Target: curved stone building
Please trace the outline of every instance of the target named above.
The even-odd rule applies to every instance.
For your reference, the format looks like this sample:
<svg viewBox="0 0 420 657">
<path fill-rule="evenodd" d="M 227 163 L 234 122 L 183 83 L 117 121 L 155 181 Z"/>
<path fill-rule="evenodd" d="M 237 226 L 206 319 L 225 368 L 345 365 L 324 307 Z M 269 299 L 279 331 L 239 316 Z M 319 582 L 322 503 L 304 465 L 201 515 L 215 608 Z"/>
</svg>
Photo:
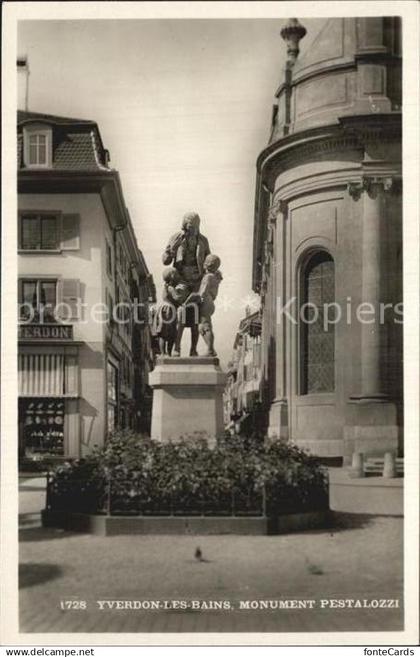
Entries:
<svg viewBox="0 0 420 657">
<path fill-rule="evenodd" d="M 287 62 L 283 82 L 276 94 L 269 145 L 258 156 L 254 236 L 253 287 L 262 297 L 265 398 L 269 435 L 291 440 L 322 457 L 348 464 L 354 451 L 376 456 L 402 450 L 402 237 L 401 154 L 401 29 L 398 17 L 350 18 L 327 19 L 322 30 L 299 58 L 299 43 L 307 31 L 296 19 L 291 19 L 280 32 L 287 46 Z"/>
</svg>

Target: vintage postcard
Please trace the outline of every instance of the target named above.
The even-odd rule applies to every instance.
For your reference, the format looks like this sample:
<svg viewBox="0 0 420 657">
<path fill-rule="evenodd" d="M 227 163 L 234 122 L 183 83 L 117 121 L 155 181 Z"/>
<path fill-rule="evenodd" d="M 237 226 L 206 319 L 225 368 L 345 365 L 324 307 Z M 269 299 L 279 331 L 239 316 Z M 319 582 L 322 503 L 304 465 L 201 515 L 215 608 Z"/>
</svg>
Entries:
<svg viewBox="0 0 420 657">
<path fill-rule="evenodd" d="M 5 2 L 3 15 L 2 434 L 2 645 L 254 644 L 259 645 L 413 645 L 418 643 L 418 28 L 419 8 L 415 2 L 248 2 L 114 3 Z"/>
</svg>

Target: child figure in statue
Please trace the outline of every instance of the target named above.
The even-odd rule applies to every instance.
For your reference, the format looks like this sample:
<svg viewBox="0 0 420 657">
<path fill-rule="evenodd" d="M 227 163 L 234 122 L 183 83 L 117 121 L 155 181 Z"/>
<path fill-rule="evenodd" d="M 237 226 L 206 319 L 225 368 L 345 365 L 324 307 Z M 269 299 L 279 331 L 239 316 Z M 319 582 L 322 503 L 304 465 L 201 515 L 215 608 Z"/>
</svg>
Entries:
<svg viewBox="0 0 420 657">
<path fill-rule="evenodd" d="M 154 333 L 158 336 L 160 354 L 163 355 L 171 356 L 177 333 L 177 311 L 179 307 L 186 299 L 190 292 L 189 288 L 186 284 L 182 282 L 179 272 L 173 267 L 167 267 L 163 272 L 163 276 L 164 284 L 162 296 L 162 302 L 158 307 L 154 319 Z"/>
<path fill-rule="evenodd" d="M 204 273 L 198 293 L 201 299 L 200 312 L 199 331 L 203 338 L 207 346 L 207 352 L 204 356 L 213 357 L 218 355 L 214 349 L 214 336 L 211 317 L 215 310 L 215 306 L 214 301 L 217 296 L 220 283 L 223 277 L 219 269 L 221 262 L 219 257 L 213 254 L 209 254 L 205 259 L 204 264 Z"/>
<path fill-rule="evenodd" d="M 177 309 L 177 326 L 175 343 L 173 357 L 180 356 L 181 350 L 181 343 L 183 332 L 185 327 L 189 327 L 191 330 L 191 345 L 189 355 L 191 357 L 198 356 L 197 349 L 197 345 L 199 337 L 199 323 L 201 296 L 196 292 L 191 292 L 191 285 L 186 285 L 189 293 L 186 299 Z"/>
</svg>

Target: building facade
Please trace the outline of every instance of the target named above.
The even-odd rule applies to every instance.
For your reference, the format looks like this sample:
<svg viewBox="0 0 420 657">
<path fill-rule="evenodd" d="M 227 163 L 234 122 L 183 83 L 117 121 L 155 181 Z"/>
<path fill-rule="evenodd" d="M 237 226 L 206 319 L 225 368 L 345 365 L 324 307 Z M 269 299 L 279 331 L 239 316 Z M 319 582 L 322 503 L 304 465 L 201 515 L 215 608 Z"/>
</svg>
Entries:
<svg viewBox="0 0 420 657">
<path fill-rule="evenodd" d="M 250 436 L 263 434 L 265 429 L 265 417 L 262 407 L 263 396 L 261 371 L 261 318 L 259 312 L 249 313 L 241 321 L 234 341 L 232 358 L 228 367 L 226 387 L 224 393 L 224 418 L 226 430 L 230 433 Z"/>
<path fill-rule="evenodd" d="M 101 445 L 108 433 L 119 426 L 147 431 L 150 397 L 147 385 L 147 375 L 153 364 L 146 304 L 155 296 L 153 281 L 138 245 L 124 199 L 118 172 L 111 168 L 96 122 L 18 111 L 18 185 L 19 415 L 19 446 L 21 455 L 45 454 L 67 457 L 81 457 L 97 445 Z"/>
<path fill-rule="evenodd" d="M 287 45 L 287 61 L 283 80 L 276 94 L 269 145 L 260 153 L 257 164 L 256 206 L 254 232 L 253 289 L 261 294 L 263 319 L 262 334 L 262 363 L 270 436 L 291 440 L 319 456 L 349 462 L 354 452 L 376 455 L 402 450 L 402 200 L 401 177 L 401 27 L 398 17 L 329 18 L 322 30 L 299 58 L 299 43 L 307 30 L 294 18 L 280 32 Z"/>
</svg>

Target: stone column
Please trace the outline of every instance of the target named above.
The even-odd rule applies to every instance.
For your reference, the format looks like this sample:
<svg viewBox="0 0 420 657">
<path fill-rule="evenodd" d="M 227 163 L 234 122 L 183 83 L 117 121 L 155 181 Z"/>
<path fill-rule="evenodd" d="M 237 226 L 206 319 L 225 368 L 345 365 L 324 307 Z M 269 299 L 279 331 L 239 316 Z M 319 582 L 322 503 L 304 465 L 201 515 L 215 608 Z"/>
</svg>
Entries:
<svg viewBox="0 0 420 657">
<path fill-rule="evenodd" d="M 381 227 L 384 209 L 383 186 L 380 180 L 364 178 L 363 183 L 364 188 L 363 199 L 363 226 L 362 249 L 362 303 L 367 304 L 366 309 L 374 308 L 374 315 L 369 317 L 369 323 L 361 323 L 361 395 L 356 397 L 366 400 L 379 401 L 386 399 L 381 378 L 381 345 L 383 341 L 383 328 L 379 320 L 379 303 L 386 300 L 381 297 L 381 245 L 382 235 Z"/>
<path fill-rule="evenodd" d="M 393 178 L 370 176 L 364 176 L 360 183 L 349 183 L 348 190 L 354 201 L 363 203 L 362 220 L 362 297 L 359 312 L 352 320 L 360 323 L 361 344 L 360 361 L 360 389 L 350 396 L 348 421 L 344 429 L 344 444 L 345 460 L 349 460 L 353 451 L 375 455 L 380 455 L 387 451 L 396 451 L 398 442 L 398 431 L 395 406 L 390 399 L 387 391 L 384 386 L 387 361 L 387 353 L 383 347 L 386 343 L 386 327 L 381 319 L 380 304 L 388 301 L 384 284 L 385 278 L 383 268 L 386 264 L 383 253 L 386 231 L 386 195 L 394 186 Z"/>
<path fill-rule="evenodd" d="M 288 440 L 288 414 L 286 380 L 286 333 L 285 318 L 280 309 L 286 304 L 285 293 L 285 226 L 287 214 L 287 202 L 279 201 L 271 207 L 270 219 L 275 228 L 274 255 L 274 271 L 275 301 L 273 309 L 275 328 L 275 357 L 276 361 L 275 376 L 275 397 L 270 408 L 269 429 L 269 437 Z"/>
</svg>

